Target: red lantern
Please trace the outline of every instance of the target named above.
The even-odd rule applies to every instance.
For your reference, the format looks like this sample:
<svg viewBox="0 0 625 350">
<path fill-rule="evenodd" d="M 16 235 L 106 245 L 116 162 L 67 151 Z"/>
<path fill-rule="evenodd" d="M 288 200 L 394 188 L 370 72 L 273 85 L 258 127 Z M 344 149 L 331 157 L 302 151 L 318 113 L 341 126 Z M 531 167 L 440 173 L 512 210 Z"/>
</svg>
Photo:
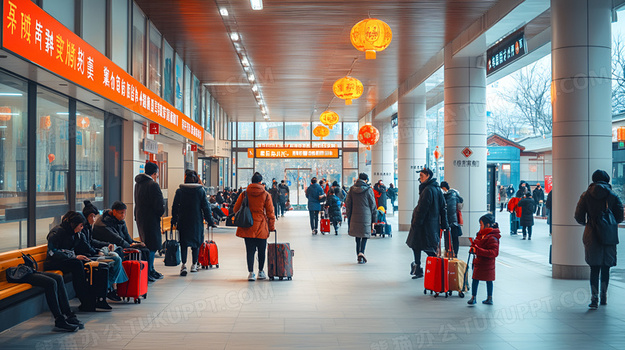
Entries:
<svg viewBox="0 0 625 350">
<path fill-rule="evenodd" d="M 370 151 L 370 147 L 378 142 L 380 136 L 379 132 L 376 128 L 371 125 L 367 124 L 360 128 L 358 135 L 358 139 L 362 144 L 366 145 L 366 149 Z"/>
<path fill-rule="evenodd" d="M 55 160 L 55 155 L 51 153 L 52 154 L 48 154 L 48 158 L 50 164 L 51 163 Z"/>
<path fill-rule="evenodd" d="M 12 108 L 4 106 L 6 107 L 0 107 L 0 121 L 6 121 L 4 122 L 10 121 L 12 113 L 11 109 Z"/>
<path fill-rule="evenodd" d="M 434 153 L 434 156 L 436 160 L 437 162 L 441 156 L 442 156 L 442 154 L 439 149 L 439 146 L 436 146 Z"/>
<path fill-rule="evenodd" d="M 320 138 L 321 140 L 329 135 L 329 130 L 325 127 L 320 125 L 316 127 L 315 128 L 313 131 L 313 135 Z"/>
</svg>

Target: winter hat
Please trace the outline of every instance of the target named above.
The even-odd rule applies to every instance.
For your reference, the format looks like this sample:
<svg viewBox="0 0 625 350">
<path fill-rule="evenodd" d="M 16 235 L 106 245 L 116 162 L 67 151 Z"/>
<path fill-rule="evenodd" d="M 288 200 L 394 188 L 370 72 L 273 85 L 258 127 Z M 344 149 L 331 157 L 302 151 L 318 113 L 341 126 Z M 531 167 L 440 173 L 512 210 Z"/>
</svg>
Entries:
<svg viewBox="0 0 625 350">
<path fill-rule="evenodd" d="M 598 182 L 602 181 L 608 183 L 609 183 L 610 179 L 610 176 L 603 170 L 597 169 L 592 175 L 592 181 L 594 182 Z"/>
<path fill-rule="evenodd" d="M 367 174 L 365 173 L 360 173 L 358 178 L 361 180 L 366 181 L 368 181 L 369 178 Z"/>
<path fill-rule="evenodd" d="M 447 189 L 448 191 L 450 188 L 448 182 L 444 181 L 443 180 L 440 184 L 440 187 L 443 188 Z"/>
<path fill-rule="evenodd" d="M 377 210 L 383 212 L 381 213 L 385 213 L 385 210 L 383 206 L 379 206 Z"/>
<path fill-rule="evenodd" d="M 478 220 L 481 221 L 484 225 L 488 224 L 493 225 L 495 222 L 495 217 L 490 213 L 488 213 L 479 218 L 481 219 Z"/>
<path fill-rule="evenodd" d="M 145 165 L 144 171 L 146 175 L 152 175 L 158 172 L 158 168 L 157 164 L 151 162 L 147 162 Z"/>
<path fill-rule="evenodd" d="M 99 210 L 88 200 L 86 200 L 82 203 L 84 203 L 84 207 L 82 211 L 82 213 L 85 218 L 92 214 L 98 215 L 99 214 Z"/>
</svg>

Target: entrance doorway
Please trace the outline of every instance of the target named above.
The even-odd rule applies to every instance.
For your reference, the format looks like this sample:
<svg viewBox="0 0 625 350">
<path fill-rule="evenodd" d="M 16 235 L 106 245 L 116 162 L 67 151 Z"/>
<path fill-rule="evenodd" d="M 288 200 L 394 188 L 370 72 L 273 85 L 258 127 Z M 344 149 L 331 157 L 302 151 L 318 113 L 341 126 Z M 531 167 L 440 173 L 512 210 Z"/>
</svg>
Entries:
<svg viewBox="0 0 625 350">
<path fill-rule="evenodd" d="M 292 206 L 297 210 L 305 210 L 307 203 L 305 192 L 312 176 L 312 168 L 284 168 L 284 178 L 290 190 L 289 197 Z"/>
</svg>

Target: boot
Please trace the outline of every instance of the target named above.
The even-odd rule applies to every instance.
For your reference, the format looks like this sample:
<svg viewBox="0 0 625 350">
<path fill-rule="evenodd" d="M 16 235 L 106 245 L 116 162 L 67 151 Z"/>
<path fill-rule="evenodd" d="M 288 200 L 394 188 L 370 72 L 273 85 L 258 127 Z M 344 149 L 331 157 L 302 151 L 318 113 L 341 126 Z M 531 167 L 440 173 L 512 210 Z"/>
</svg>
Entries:
<svg viewBox="0 0 625 350">
<path fill-rule="evenodd" d="M 92 312 L 96 311 L 95 308 L 95 298 L 83 298 L 79 307 L 79 310 L 83 312 Z"/>
<path fill-rule="evenodd" d="M 417 267 L 416 263 L 414 261 L 412 262 L 411 263 L 411 270 L 410 275 L 416 275 Z"/>
<path fill-rule="evenodd" d="M 597 309 L 598 307 L 598 299 L 597 295 L 593 295 L 591 298 L 591 303 L 588 305 L 590 309 Z"/>
<path fill-rule="evenodd" d="M 423 277 L 424 277 L 424 272 L 422 268 L 418 265 L 417 264 L 415 275 L 411 278 L 413 279 L 417 279 Z"/>
<path fill-rule="evenodd" d="M 79 326 L 78 325 L 70 324 L 67 322 L 64 316 L 60 316 L 55 319 L 55 326 L 52 331 L 61 332 L 74 332 L 78 330 Z"/>
<path fill-rule="evenodd" d="M 607 305 L 607 297 L 606 293 L 601 293 L 600 298 L 600 305 Z"/>
</svg>

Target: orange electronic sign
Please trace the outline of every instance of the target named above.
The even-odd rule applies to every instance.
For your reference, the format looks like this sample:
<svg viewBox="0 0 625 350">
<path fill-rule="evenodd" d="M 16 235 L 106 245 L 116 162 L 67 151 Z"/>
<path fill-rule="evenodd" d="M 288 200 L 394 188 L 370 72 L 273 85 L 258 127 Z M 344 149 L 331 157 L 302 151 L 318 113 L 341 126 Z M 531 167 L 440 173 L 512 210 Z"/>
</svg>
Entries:
<svg viewBox="0 0 625 350">
<path fill-rule="evenodd" d="M 338 149 L 313 149 L 315 148 L 307 149 L 299 149 L 279 148 L 261 149 L 257 148 L 255 151 L 255 157 L 258 158 L 338 158 Z M 250 150 L 248 149 L 248 155 Z"/>
<path fill-rule="evenodd" d="M 203 144 L 204 131 L 202 127 L 146 87 L 44 11 L 30 0 L 3 0 L 2 47 L 54 73 L 125 107 L 199 144 Z"/>
</svg>

